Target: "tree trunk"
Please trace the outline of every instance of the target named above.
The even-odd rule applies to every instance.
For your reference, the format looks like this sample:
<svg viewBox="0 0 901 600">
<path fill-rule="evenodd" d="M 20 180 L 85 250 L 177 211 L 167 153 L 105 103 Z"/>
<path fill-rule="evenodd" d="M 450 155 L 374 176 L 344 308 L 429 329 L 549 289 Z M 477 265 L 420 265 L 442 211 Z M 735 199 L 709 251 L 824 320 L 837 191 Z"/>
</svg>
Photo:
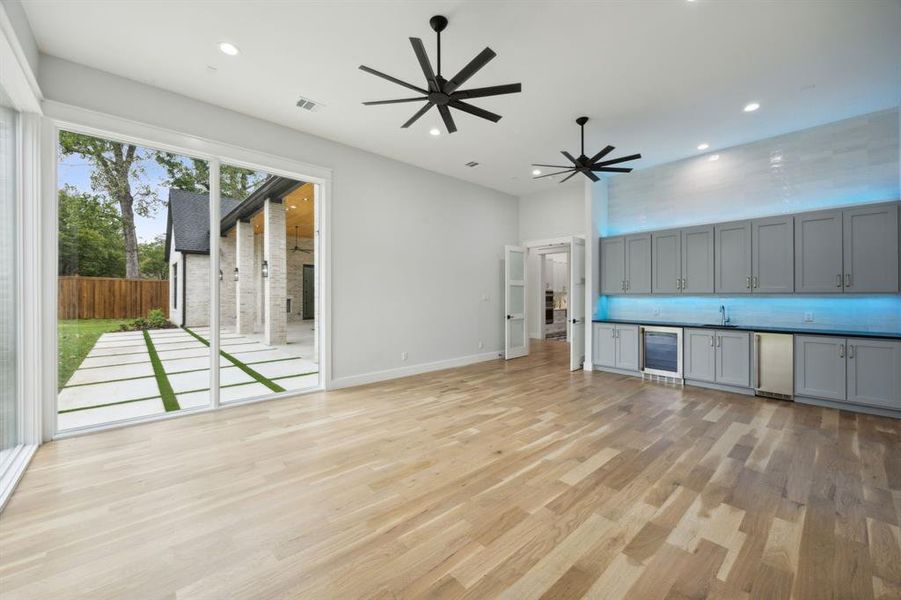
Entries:
<svg viewBox="0 0 901 600">
<path fill-rule="evenodd" d="M 133 204 L 134 200 L 129 190 L 125 189 L 119 195 L 118 201 L 119 201 L 122 223 L 125 251 L 125 262 L 126 278 L 135 279 L 140 278 L 138 247 L 138 243 L 135 230 Z"/>
</svg>

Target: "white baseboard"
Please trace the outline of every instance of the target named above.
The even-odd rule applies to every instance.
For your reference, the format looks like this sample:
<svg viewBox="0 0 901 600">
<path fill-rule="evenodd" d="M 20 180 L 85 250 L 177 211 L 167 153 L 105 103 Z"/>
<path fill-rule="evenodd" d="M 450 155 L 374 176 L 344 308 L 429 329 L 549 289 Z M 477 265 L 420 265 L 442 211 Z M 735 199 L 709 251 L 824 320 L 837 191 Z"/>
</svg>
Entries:
<svg viewBox="0 0 901 600">
<path fill-rule="evenodd" d="M 356 386 L 446 369 L 465 366 L 472 364 L 501 358 L 504 354 L 499 351 L 494 351 L 438 361 L 373 372 L 334 379 L 328 384 L 327 389 L 336 389 Z"/>
</svg>

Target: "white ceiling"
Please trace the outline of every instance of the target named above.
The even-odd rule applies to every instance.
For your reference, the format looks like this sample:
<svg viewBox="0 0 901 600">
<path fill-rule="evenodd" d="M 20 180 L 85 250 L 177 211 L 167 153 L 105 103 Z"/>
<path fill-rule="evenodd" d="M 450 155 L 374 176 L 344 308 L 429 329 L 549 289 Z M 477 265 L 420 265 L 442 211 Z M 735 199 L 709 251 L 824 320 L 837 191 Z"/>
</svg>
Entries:
<svg viewBox="0 0 901 600">
<path fill-rule="evenodd" d="M 587 155 L 609 143 L 618 148 L 610 157 L 642 152 L 639 168 L 692 156 L 698 143 L 709 142 L 713 150 L 893 106 L 901 100 L 901 3 L 897 0 L 840 1 L 660 0 L 605 2 L 496 1 L 462 2 L 288 2 L 35 0 L 24 3 L 39 46 L 47 53 L 510 193 L 525 194 L 559 184 L 551 180 L 531 181 L 530 162 L 560 163 L 560 149 L 578 150 L 577 115 L 591 116 L 586 138 Z M 443 37 L 444 75 L 453 74 L 486 45 L 499 55 L 463 87 L 477 87 L 522 81 L 524 93 L 472 101 L 505 117 L 497 125 L 455 111 L 459 132 L 434 138 L 427 133 L 440 119 L 434 110 L 407 131 L 399 128 L 419 104 L 363 107 L 360 101 L 408 97 L 409 91 L 356 69 L 361 63 L 422 86 L 422 76 L 407 37 L 422 37 L 434 61 L 434 38 L 427 21 L 434 14 L 445 14 L 451 22 Z M 304 112 L 293 106 L 301 94 L 327 105 L 321 112 Z M 222 39 L 235 43 L 242 52 L 236 57 L 225 57 L 216 47 Z M 763 104 L 758 112 L 745 115 L 741 108 L 752 99 Z M 463 165 L 472 159 L 482 164 L 473 170 Z"/>
</svg>

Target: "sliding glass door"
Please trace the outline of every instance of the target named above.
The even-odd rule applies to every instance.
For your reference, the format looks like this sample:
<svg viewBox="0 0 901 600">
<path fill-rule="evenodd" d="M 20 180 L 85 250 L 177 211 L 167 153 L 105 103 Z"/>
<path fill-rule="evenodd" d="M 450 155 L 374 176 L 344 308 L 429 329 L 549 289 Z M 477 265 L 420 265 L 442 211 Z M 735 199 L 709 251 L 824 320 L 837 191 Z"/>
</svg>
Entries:
<svg viewBox="0 0 901 600">
<path fill-rule="evenodd" d="M 17 349 L 18 345 L 17 329 L 19 309 L 17 299 L 19 288 L 17 279 L 18 245 L 17 225 L 19 221 L 16 208 L 17 204 L 16 184 L 17 112 L 10 107 L 0 88 L 0 476 L 5 472 L 11 461 L 15 451 L 21 445 L 20 432 L 18 365 Z"/>
</svg>

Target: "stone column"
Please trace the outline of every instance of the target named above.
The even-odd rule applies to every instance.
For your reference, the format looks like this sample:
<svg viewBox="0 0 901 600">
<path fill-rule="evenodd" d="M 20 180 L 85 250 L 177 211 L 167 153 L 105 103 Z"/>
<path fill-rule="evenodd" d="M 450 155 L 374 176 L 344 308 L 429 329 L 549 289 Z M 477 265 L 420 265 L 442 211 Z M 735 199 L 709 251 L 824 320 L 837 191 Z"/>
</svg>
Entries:
<svg viewBox="0 0 901 600">
<path fill-rule="evenodd" d="M 236 332 L 240 334 L 253 333 L 255 318 L 255 299 L 254 295 L 257 265 L 254 264 L 254 238 L 253 227 L 250 222 L 238 221 L 235 226 L 236 236 L 236 251 L 235 264 L 238 269 L 238 280 L 235 285 L 236 305 Z M 234 277 L 234 273 L 225 273 L 224 277 Z"/>
<path fill-rule="evenodd" d="M 264 329 L 264 342 L 269 345 L 283 345 L 287 343 L 286 297 L 287 293 L 286 262 L 286 229 L 284 203 L 267 198 L 264 205 L 264 258 L 268 263 L 268 277 L 263 279 L 265 308 Z"/>
</svg>

